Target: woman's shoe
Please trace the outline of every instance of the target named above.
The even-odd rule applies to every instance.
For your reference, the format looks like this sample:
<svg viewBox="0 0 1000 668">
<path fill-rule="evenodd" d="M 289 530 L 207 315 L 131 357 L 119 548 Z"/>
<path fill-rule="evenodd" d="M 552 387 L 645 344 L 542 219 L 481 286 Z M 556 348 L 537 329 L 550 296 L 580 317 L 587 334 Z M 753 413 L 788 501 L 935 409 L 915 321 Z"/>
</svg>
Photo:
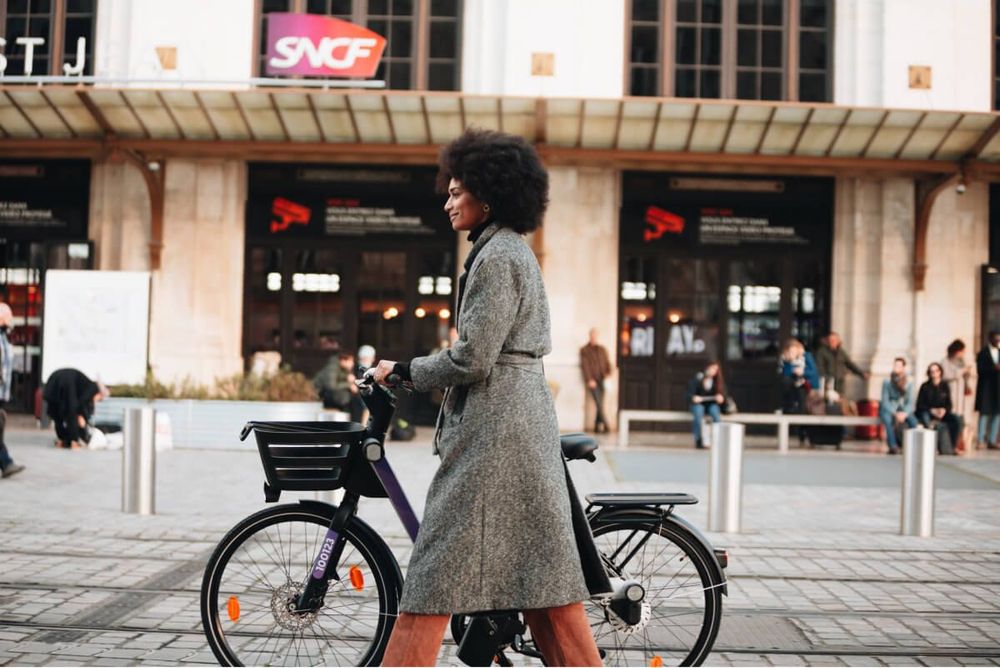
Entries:
<svg viewBox="0 0 1000 668">
<path fill-rule="evenodd" d="M 890 447 L 887 454 L 892 455 L 897 455 L 900 453 L 900 449 L 897 447 Z"/>
<path fill-rule="evenodd" d="M 702 439 L 696 439 L 695 444 L 696 449 L 705 449 L 705 447 Z"/>
</svg>

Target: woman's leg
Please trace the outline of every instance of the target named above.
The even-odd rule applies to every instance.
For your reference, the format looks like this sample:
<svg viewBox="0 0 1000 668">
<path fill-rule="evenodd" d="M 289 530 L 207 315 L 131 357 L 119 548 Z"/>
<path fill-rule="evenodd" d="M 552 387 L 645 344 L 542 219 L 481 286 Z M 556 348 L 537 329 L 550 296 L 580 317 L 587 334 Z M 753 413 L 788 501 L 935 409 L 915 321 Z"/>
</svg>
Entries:
<svg viewBox="0 0 1000 668">
<path fill-rule="evenodd" d="M 886 443 L 890 451 L 894 450 L 898 447 L 896 439 L 895 428 L 895 420 L 892 414 L 884 411 L 880 411 L 880 419 L 885 429 Z"/>
<path fill-rule="evenodd" d="M 539 649 L 543 655 L 548 666 L 598 666 L 603 665 L 582 603 L 575 603 L 558 607 L 524 611 L 524 618 Z"/>
<path fill-rule="evenodd" d="M 994 414 L 990 416 L 989 442 L 995 446 L 997 445 L 998 436 L 1000 436 L 1000 414 Z"/>
<path fill-rule="evenodd" d="M 718 423 L 721 419 L 721 408 L 719 404 L 713 402 L 708 405 L 708 412 L 711 418 L 712 422 Z"/>
<path fill-rule="evenodd" d="M 690 407 L 693 417 L 693 435 L 696 442 L 701 442 L 702 438 L 702 424 L 705 412 L 704 404 L 691 404 Z"/>
<path fill-rule="evenodd" d="M 981 412 L 978 419 L 977 438 L 978 443 L 985 443 L 987 438 L 987 424 L 989 419 L 989 415 Z"/>
<path fill-rule="evenodd" d="M 382 662 L 382 666 L 435 666 L 437 659 L 451 615 L 432 615 L 400 613 L 395 622 Z"/>
</svg>

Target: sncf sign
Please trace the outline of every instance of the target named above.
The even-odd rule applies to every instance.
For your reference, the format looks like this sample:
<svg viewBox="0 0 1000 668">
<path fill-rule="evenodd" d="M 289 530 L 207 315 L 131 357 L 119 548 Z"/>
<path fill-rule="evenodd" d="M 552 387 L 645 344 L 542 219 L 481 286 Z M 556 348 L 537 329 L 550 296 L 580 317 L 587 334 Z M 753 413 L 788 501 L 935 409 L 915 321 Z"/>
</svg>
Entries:
<svg viewBox="0 0 1000 668">
<path fill-rule="evenodd" d="M 343 20 L 325 16 L 289 13 L 269 13 L 268 18 L 266 75 L 303 75 L 337 77 L 373 77 L 376 71 L 386 44 L 385 38 L 367 29 Z"/>
</svg>

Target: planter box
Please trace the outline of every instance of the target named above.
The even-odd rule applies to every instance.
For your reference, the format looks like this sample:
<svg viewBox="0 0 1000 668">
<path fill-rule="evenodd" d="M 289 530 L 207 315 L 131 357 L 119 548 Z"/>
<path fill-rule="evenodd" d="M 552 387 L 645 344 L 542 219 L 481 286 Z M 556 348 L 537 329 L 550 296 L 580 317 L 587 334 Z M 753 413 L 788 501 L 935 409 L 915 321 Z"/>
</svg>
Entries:
<svg viewBox="0 0 1000 668">
<path fill-rule="evenodd" d="M 158 399 L 151 401 L 140 398 L 113 398 L 97 403 L 94 422 L 123 423 L 124 410 L 128 408 L 150 406 L 158 412 L 167 414 L 170 418 L 173 446 L 179 448 L 206 449 L 231 449 L 255 447 L 255 442 L 240 443 L 238 436 L 247 421 L 314 421 L 322 410 L 321 402 L 280 402 L 201 400 L 176 400 Z"/>
</svg>

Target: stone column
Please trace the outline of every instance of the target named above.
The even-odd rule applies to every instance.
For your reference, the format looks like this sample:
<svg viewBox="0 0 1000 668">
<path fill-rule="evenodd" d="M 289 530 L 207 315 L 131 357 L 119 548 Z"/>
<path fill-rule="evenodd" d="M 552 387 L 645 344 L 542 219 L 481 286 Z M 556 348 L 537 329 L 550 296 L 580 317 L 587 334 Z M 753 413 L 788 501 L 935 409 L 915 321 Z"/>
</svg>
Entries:
<svg viewBox="0 0 1000 668">
<path fill-rule="evenodd" d="M 615 429 L 618 400 L 618 377 L 616 362 L 618 247 L 618 216 L 620 205 L 620 174 L 615 170 L 598 168 L 554 167 L 550 169 L 550 204 L 545 221 L 544 246 L 545 250 L 544 275 L 552 316 L 553 353 L 546 359 L 546 375 L 560 385 L 556 403 L 561 430 L 578 430 L 584 427 L 585 390 L 579 364 L 579 348 L 586 343 L 589 328 L 597 327 L 611 357 L 613 372 L 606 385 L 605 409 Z"/>
<path fill-rule="evenodd" d="M 241 355 L 244 277 L 245 207 L 247 180 L 245 163 L 235 161 L 171 160 L 167 162 L 165 214 L 162 268 L 153 274 L 150 354 L 151 364 L 157 376 L 168 381 L 179 381 L 188 378 L 197 383 L 209 385 L 217 378 L 241 372 L 244 364 Z"/>
</svg>

